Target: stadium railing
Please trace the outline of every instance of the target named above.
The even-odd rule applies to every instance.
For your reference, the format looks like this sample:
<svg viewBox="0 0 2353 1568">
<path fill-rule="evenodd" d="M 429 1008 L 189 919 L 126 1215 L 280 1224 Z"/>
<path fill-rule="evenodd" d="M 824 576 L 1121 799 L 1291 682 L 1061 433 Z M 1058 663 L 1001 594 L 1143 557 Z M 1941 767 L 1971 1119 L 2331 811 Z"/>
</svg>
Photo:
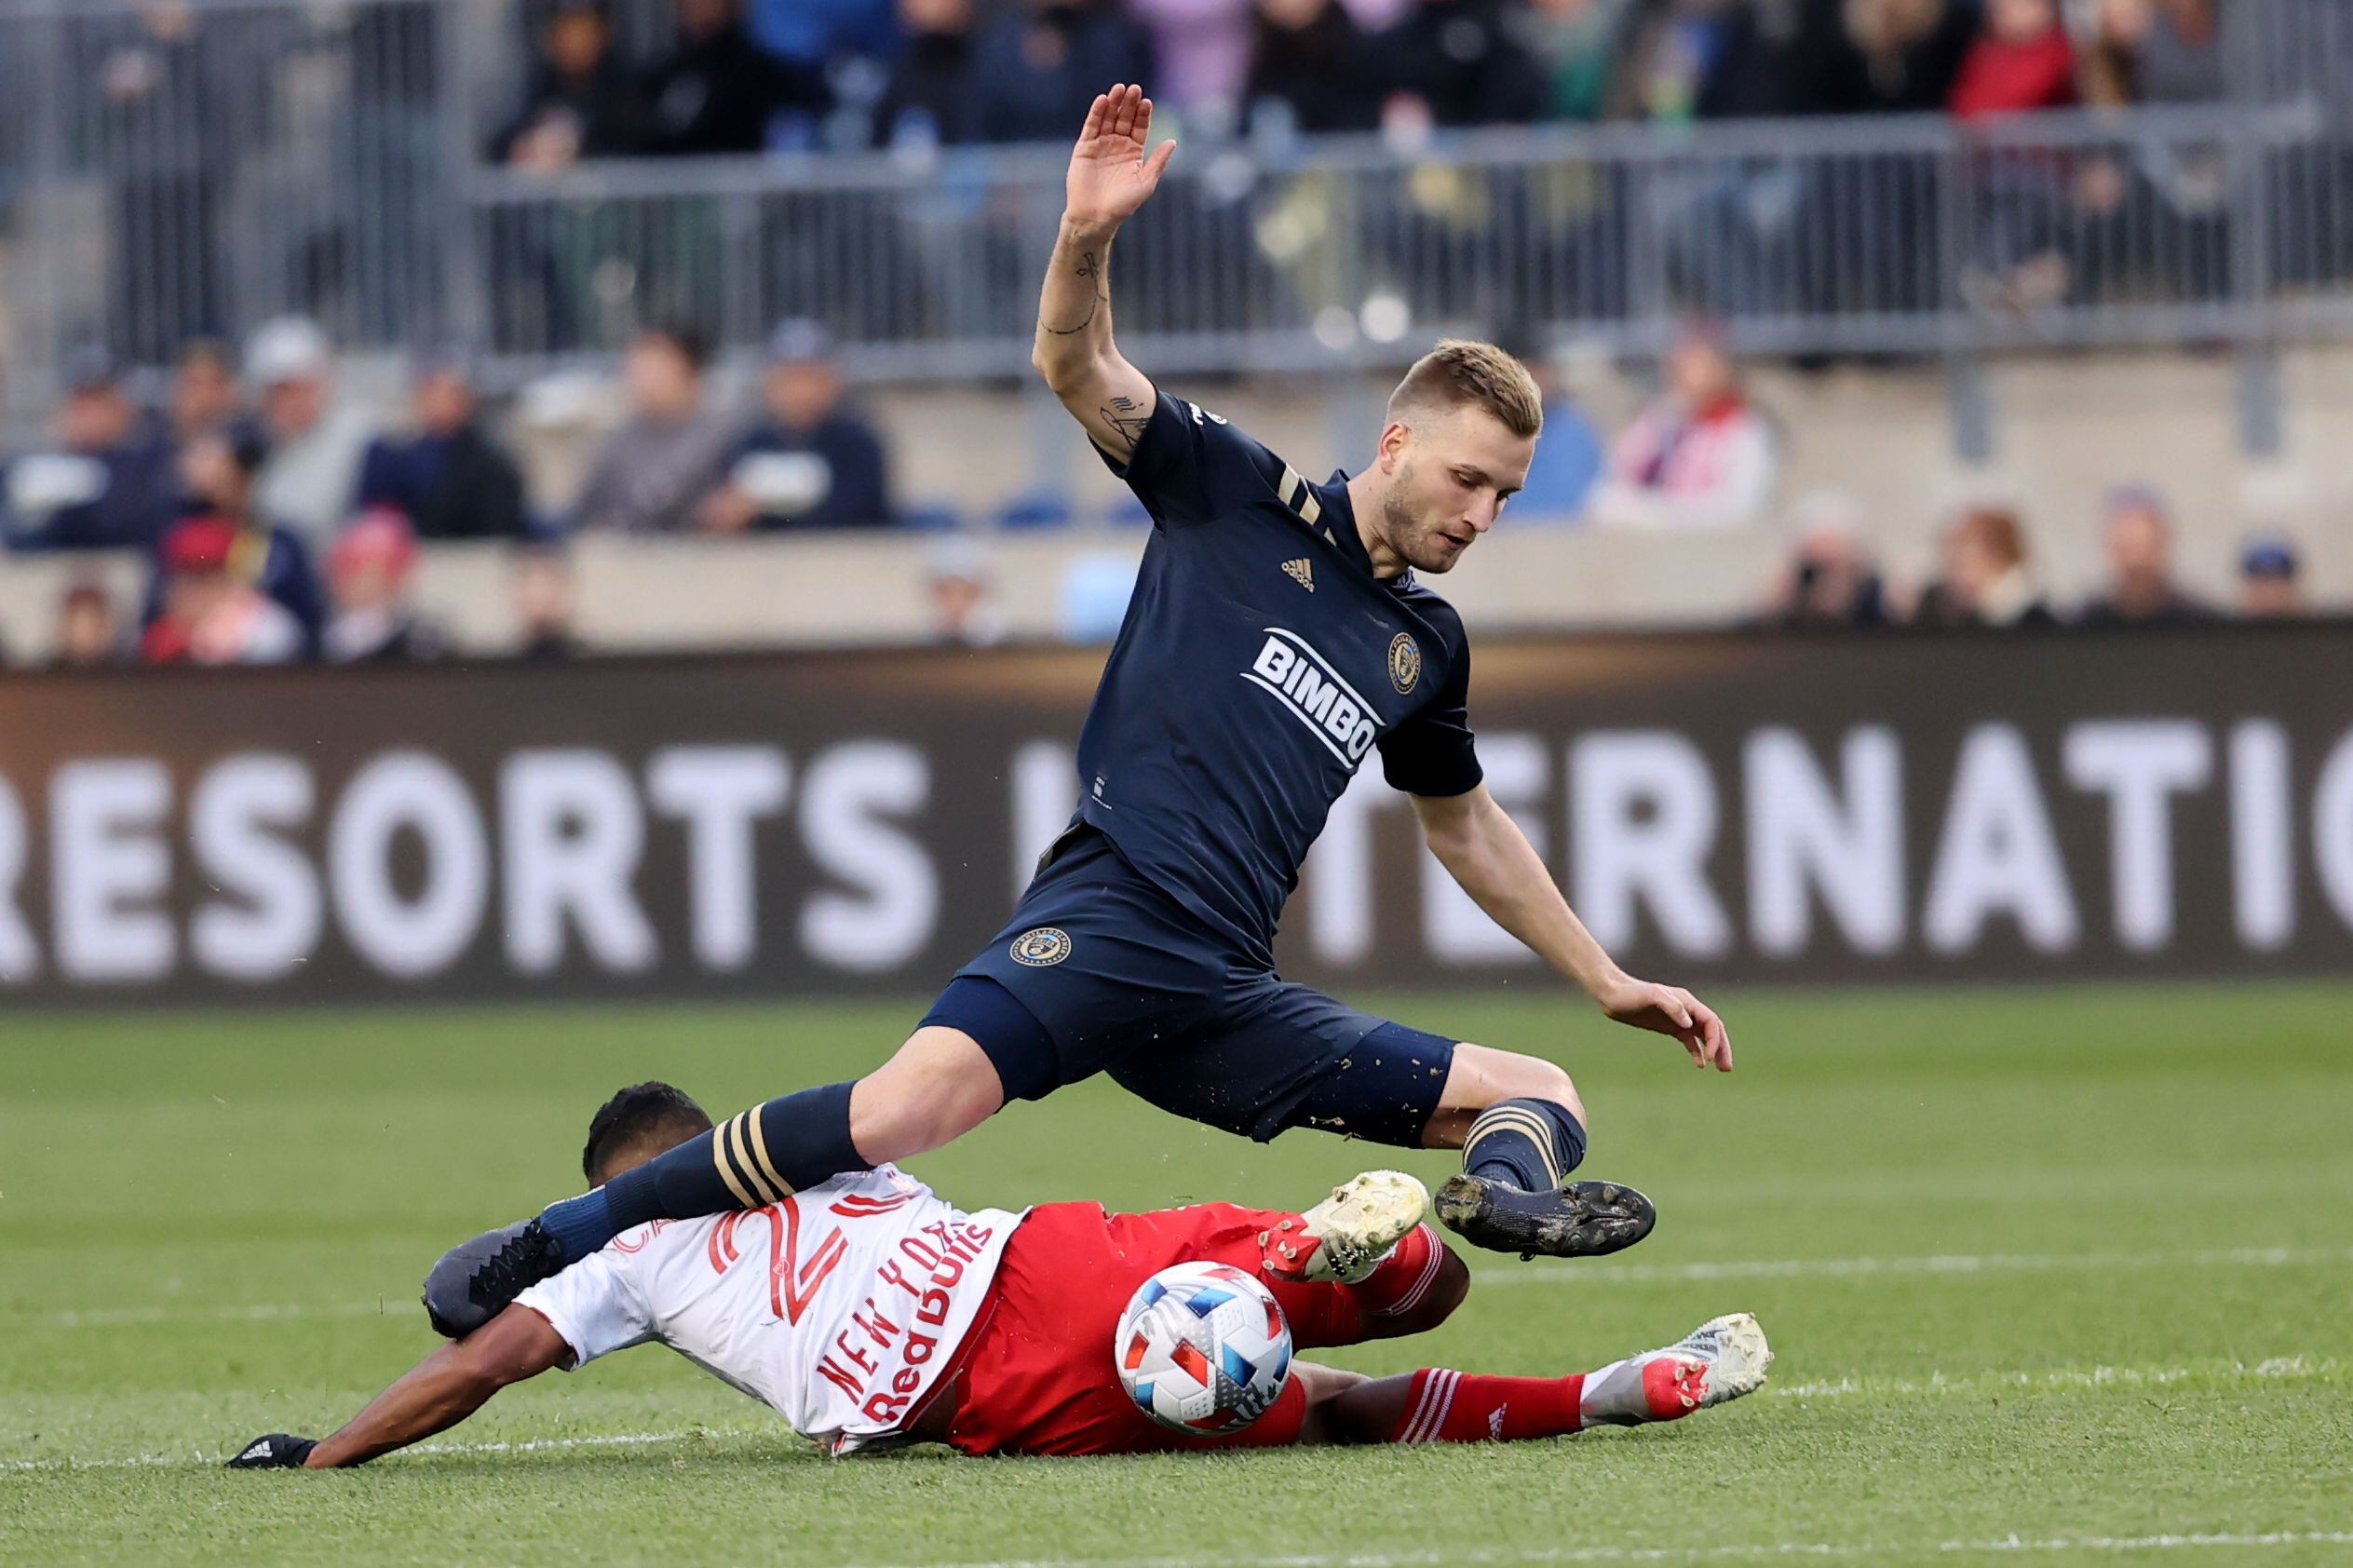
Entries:
<svg viewBox="0 0 2353 1568">
<path fill-rule="evenodd" d="M 1198 142 L 1120 249 L 1123 338 L 1171 372 L 1316 369 L 1398 362 L 1439 331 L 1469 330 L 1536 343 L 1574 333 L 1608 351 L 1654 350 L 1685 312 L 1710 313 L 1751 350 L 1795 355 L 1967 356 L 2025 345 L 2214 343 L 2249 348 L 2353 330 L 2353 120 L 2343 72 L 2353 25 L 2308 0 L 2233 8 L 2229 53 L 2242 99 L 2231 105 L 2028 116 L 1981 129 L 1941 117 L 1499 130 L 1429 137 Z M 524 70 L 519 13 L 504 0 L 211 0 L 187 10 L 108 0 L 21 0 L 0 18 L 0 260 L 15 412 L 43 405 L 61 349 L 97 336 L 131 360 L 159 362 L 192 334 L 237 335 L 274 313 L 304 311 L 357 351 L 465 344 L 507 382 L 611 351 L 645 319 L 687 317 L 728 348 L 751 348 L 780 317 L 815 316 L 835 330 L 859 374 L 888 378 L 1018 373 L 1026 359 L 1036 274 L 1060 202 L 1060 148 L 587 164 L 546 176 L 486 165 L 482 149 Z"/>
</svg>

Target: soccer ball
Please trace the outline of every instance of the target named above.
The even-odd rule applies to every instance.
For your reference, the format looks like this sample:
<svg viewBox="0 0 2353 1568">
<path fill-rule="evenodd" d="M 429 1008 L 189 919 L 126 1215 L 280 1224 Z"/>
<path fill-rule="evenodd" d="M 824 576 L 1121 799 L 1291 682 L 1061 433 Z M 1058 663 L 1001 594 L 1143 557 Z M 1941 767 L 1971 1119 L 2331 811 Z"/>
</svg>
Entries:
<svg viewBox="0 0 2353 1568">
<path fill-rule="evenodd" d="M 1287 1385 L 1292 1346 L 1290 1327 L 1270 1291 L 1251 1274 L 1224 1264 L 1196 1262 L 1166 1268 L 1149 1278 L 1131 1298 L 1117 1325 L 1113 1350 L 1121 1384 L 1145 1415 L 1174 1430 L 1205 1436 L 1237 1431 L 1254 1421 L 1273 1405 Z"/>
</svg>

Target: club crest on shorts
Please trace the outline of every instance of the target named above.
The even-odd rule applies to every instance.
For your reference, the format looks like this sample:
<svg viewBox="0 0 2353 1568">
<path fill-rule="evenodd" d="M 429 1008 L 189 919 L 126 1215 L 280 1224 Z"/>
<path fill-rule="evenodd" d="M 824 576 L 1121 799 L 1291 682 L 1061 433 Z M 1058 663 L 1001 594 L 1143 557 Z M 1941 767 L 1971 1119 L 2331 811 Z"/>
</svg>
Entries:
<svg viewBox="0 0 2353 1568">
<path fill-rule="evenodd" d="M 1400 632 L 1393 639 L 1388 655 L 1388 672 L 1394 687 L 1400 695 L 1410 694 L 1418 683 L 1422 669 L 1422 657 L 1418 645 L 1410 634 Z"/>
<path fill-rule="evenodd" d="M 1072 949 L 1072 940 L 1064 930 L 1049 926 L 1032 929 L 1016 938 L 1010 948 L 1010 954 L 1019 963 L 1031 966 L 1048 966 L 1061 963 L 1068 956 Z"/>
</svg>

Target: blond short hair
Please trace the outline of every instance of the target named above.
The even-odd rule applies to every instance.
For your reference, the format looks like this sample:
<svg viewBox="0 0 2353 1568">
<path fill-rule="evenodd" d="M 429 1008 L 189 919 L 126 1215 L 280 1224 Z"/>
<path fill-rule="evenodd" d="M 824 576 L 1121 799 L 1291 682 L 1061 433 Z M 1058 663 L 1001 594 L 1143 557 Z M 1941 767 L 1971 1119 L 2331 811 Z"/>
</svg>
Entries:
<svg viewBox="0 0 2353 1568">
<path fill-rule="evenodd" d="M 1543 423 L 1542 395 L 1531 372 L 1520 359 L 1494 345 L 1465 340 L 1444 340 L 1413 364 L 1393 392 L 1387 405 L 1390 419 L 1399 421 L 1409 412 L 1447 410 L 1472 405 L 1486 411 L 1514 435 L 1527 439 L 1538 436 Z"/>
</svg>

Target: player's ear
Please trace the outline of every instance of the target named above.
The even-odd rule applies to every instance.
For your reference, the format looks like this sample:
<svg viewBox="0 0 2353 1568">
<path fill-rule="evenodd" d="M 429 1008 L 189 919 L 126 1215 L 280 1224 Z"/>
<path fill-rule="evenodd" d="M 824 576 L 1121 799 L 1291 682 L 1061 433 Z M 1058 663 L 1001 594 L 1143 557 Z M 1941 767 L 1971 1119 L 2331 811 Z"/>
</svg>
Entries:
<svg viewBox="0 0 2353 1568">
<path fill-rule="evenodd" d="M 1392 472 L 1398 463 L 1401 460 L 1412 441 L 1412 432 L 1409 426 L 1401 421 L 1391 419 L 1384 428 L 1377 443 L 1378 465 L 1385 473 Z"/>
</svg>

